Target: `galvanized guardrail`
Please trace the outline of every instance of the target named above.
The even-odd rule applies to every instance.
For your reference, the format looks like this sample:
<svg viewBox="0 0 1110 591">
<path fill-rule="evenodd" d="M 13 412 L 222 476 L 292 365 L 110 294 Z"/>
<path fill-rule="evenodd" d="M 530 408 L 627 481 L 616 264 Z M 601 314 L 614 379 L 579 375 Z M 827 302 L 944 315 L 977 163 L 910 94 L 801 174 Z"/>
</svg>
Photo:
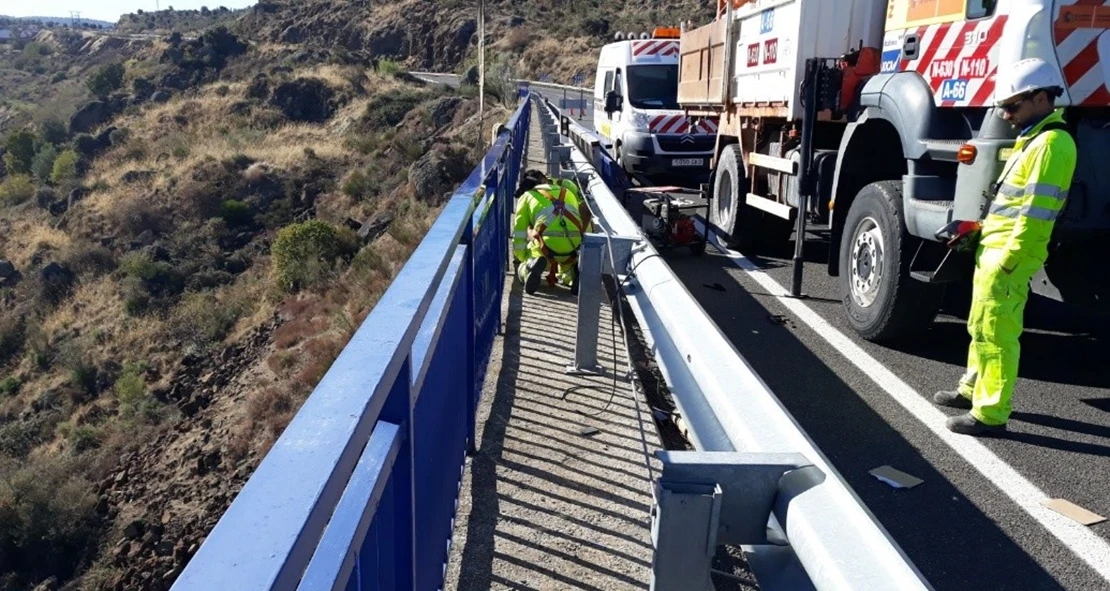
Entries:
<svg viewBox="0 0 1110 591">
<path fill-rule="evenodd" d="M 665 467 L 657 486 L 654 531 L 655 550 L 654 589 L 697 589 L 708 577 L 708 563 L 717 544 L 740 543 L 762 589 L 887 590 L 932 589 L 927 581 L 835 469 L 648 242 L 610 187 L 620 190 L 630 184 L 602 146 L 600 137 L 563 116 L 548 102 L 539 111 L 547 138 L 560 128 L 572 141 L 567 174 L 584 186 L 604 238 L 638 236 L 627 259 L 616 263 L 619 282 L 671 391 L 697 452 L 660 452 Z"/>
<path fill-rule="evenodd" d="M 457 190 L 405 266 L 258 467 L 176 581 L 173 590 L 380 589 L 432 591 L 442 586 L 465 454 L 473 449 L 476 409 L 494 339 L 500 327 L 504 273 L 509 261 L 507 242 L 513 196 L 519 180 L 532 106 L 526 99 L 502 129 L 484 159 Z"/>
</svg>

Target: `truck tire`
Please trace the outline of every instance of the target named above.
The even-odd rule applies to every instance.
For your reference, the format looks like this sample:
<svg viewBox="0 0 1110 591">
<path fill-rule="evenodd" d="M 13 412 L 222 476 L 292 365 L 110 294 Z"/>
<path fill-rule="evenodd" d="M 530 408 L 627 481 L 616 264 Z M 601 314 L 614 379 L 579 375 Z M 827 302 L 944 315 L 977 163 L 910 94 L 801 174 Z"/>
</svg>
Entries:
<svg viewBox="0 0 1110 591">
<path fill-rule="evenodd" d="M 864 339 L 875 342 L 892 341 L 908 337 L 926 329 L 937 315 L 943 296 L 943 286 L 926 284 L 910 277 L 910 266 L 917 240 L 908 233 L 904 221 L 901 181 L 882 181 L 867 185 L 857 194 L 847 214 L 839 252 L 841 268 L 839 279 L 841 295 L 850 325 Z"/>
<path fill-rule="evenodd" d="M 732 143 L 722 149 L 713 178 L 713 199 L 710 209 L 710 222 L 720 232 L 724 234 L 723 238 L 727 247 L 744 250 L 755 245 L 752 216 L 739 216 L 746 209 L 745 200 L 750 185 L 742 165 L 740 146 Z"/>
<path fill-rule="evenodd" d="M 789 239 L 793 230 L 793 225 L 787 221 L 747 205 L 746 200 L 751 184 L 742 165 L 740 145 L 732 144 L 723 148 L 713 177 L 713 201 L 710 210 L 710 221 L 724 236 L 727 247 L 747 252 L 757 251 L 766 246 L 781 245 Z"/>
</svg>

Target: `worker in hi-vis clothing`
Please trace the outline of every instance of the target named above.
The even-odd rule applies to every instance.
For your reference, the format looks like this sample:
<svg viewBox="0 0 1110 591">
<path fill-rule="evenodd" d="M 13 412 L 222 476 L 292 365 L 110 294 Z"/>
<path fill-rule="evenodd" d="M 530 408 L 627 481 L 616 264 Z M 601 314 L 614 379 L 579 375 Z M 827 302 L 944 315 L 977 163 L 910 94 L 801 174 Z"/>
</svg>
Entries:
<svg viewBox="0 0 1110 591">
<path fill-rule="evenodd" d="M 970 410 L 967 414 L 948 418 L 947 427 L 953 432 L 978 436 L 1004 433 L 1011 411 L 1011 398 L 1018 372 L 1023 316 L 1032 278 L 1045 262 L 1055 221 L 1063 211 L 1077 161 L 1076 144 L 1065 126 L 1061 110 L 1054 109 L 1054 98 L 1061 96 L 1065 85 L 1057 68 L 1039 59 L 1024 59 L 997 76 L 996 102 L 1000 115 L 1021 132 L 997 182 L 992 186 L 993 198 L 982 222 L 975 260 L 972 302 L 967 324 L 971 340 L 966 371 L 955 391 L 940 391 L 933 396 L 937 404 Z"/>
<path fill-rule="evenodd" d="M 583 202 L 579 187 L 570 180 L 552 178 L 537 170 L 529 170 L 524 174 L 519 187 L 513 222 L 513 251 L 517 262 L 517 278 L 523 282 L 526 293 L 533 294 L 539 286 L 546 270 L 548 284 L 553 287 L 558 282 L 577 292 L 577 256 L 584 234 L 592 229 L 590 212 Z"/>
</svg>

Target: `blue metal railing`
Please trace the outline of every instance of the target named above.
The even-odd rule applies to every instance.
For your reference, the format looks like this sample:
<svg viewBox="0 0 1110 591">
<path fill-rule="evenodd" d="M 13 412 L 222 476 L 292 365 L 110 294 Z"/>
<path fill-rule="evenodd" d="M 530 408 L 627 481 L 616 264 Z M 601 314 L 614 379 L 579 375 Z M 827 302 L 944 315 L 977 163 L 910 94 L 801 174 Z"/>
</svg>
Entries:
<svg viewBox="0 0 1110 591">
<path fill-rule="evenodd" d="M 513 195 L 520 176 L 532 105 L 527 94 L 480 164 L 454 194 L 408 262 L 229 507 L 173 586 L 173 590 L 258 589 L 438 589 L 442 584 L 465 455 L 474 448 L 475 414 L 494 340 L 500 326 L 504 272 L 509 264 L 508 235 Z"/>
</svg>

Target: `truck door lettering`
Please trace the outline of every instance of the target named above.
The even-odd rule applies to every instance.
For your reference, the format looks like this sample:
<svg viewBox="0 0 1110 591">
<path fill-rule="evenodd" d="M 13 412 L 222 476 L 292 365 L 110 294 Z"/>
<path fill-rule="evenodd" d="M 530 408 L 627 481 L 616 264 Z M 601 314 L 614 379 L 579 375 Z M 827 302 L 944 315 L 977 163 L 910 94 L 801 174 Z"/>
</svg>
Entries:
<svg viewBox="0 0 1110 591">
<path fill-rule="evenodd" d="M 760 53 L 760 46 L 757 42 L 749 45 L 748 48 L 747 67 L 754 67 L 759 65 Z"/>
<path fill-rule="evenodd" d="M 763 64 L 775 64 L 777 61 L 777 48 L 778 38 L 766 40 L 764 43 L 764 53 Z"/>
</svg>

